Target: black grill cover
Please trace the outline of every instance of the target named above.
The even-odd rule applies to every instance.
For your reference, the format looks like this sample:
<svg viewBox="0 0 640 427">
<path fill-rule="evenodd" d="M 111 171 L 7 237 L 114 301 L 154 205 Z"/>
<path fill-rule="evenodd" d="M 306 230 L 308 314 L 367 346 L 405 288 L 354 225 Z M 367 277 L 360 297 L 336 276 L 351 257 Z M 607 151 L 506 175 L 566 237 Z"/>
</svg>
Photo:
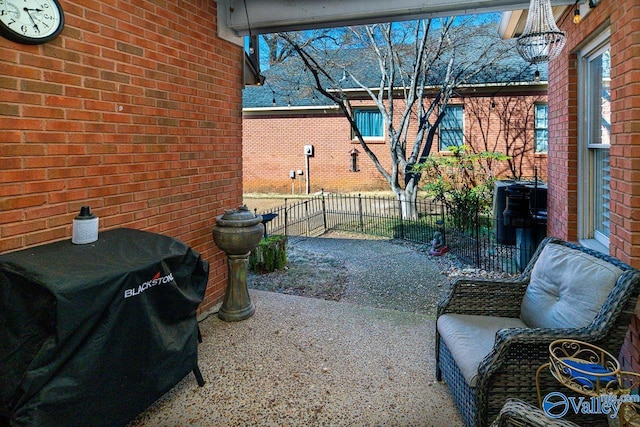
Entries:
<svg viewBox="0 0 640 427">
<path fill-rule="evenodd" d="M 197 367 L 197 333 L 196 310 L 203 299 L 208 278 L 209 264 L 187 245 L 170 237 L 129 229 L 118 229 L 101 233 L 97 242 L 85 245 L 75 245 L 68 240 L 19 251 L 0 256 L 0 407 L 5 423 L 10 420 L 11 425 L 49 426 L 82 425 L 124 425 Z"/>
</svg>

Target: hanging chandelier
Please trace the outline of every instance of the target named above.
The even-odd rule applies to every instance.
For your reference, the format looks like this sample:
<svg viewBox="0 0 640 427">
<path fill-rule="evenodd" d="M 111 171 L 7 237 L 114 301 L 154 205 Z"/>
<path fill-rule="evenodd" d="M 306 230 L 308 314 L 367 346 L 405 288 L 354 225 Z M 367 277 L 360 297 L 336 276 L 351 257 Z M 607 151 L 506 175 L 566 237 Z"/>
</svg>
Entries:
<svg viewBox="0 0 640 427">
<path fill-rule="evenodd" d="M 521 56 L 527 61 L 533 64 L 545 62 L 555 59 L 560 53 L 565 45 L 566 39 L 565 32 L 560 31 L 555 22 L 552 12 L 550 0 L 531 0 L 524 32 L 517 38 L 517 49 Z"/>
</svg>

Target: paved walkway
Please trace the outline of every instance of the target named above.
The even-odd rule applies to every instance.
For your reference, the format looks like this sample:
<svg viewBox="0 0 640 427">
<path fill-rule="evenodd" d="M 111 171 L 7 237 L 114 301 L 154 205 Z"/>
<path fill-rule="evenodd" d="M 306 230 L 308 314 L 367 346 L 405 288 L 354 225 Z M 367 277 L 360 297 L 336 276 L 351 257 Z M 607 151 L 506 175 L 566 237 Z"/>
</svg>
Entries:
<svg viewBox="0 0 640 427">
<path fill-rule="evenodd" d="M 431 309 L 423 310 L 424 302 L 404 311 L 369 305 L 400 304 L 405 293 L 393 289 L 392 284 L 398 282 L 412 284 L 405 289 L 418 290 L 442 280 L 435 280 L 433 274 L 439 274 L 422 255 L 419 259 L 411 248 L 386 242 L 342 238 L 302 240 L 295 242 L 308 250 L 329 250 L 334 256 L 342 258 L 357 274 L 350 279 L 359 286 L 347 290 L 347 295 L 339 302 L 252 290 L 251 295 L 257 311 L 250 319 L 233 323 L 222 322 L 214 315 L 200 322 L 204 340 L 199 349 L 200 367 L 207 384 L 199 388 L 191 374 L 134 421 L 131 426 L 319 426 L 461 426 L 462 422 L 446 385 L 434 380 L 434 322 Z M 388 291 L 381 300 L 372 304 L 362 304 L 366 294 L 378 294 L 381 288 Z"/>
</svg>

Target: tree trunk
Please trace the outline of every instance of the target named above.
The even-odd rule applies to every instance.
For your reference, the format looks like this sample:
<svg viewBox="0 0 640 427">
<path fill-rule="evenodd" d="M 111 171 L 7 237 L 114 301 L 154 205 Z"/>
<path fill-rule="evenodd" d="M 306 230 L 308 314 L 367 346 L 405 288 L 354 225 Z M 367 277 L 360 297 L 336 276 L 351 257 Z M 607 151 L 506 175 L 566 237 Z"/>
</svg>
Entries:
<svg viewBox="0 0 640 427">
<path fill-rule="evenodd" d="M 397 195 L 400 203 L 402 216 L 403 220 L 417 220 L 418 218 L 417 204 L 418 180 L 414 179 L 410 179 L 406 184 L 405 188 L 399 191 Z"/>
</svg>

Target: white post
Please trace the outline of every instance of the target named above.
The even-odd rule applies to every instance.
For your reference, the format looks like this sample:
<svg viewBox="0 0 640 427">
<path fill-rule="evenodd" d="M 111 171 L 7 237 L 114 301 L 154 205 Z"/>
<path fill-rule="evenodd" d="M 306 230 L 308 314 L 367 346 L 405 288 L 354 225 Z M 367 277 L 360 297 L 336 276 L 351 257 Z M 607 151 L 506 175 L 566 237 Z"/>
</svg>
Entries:
<svg viewBox="0 0 640 427">
<path fill-rule="evenodd" d="M 309 195 L 310 193 L 309 171 L 309 155 L 305 154 L 305 169 L 306 177 L 305 175 L 306 190 L 306 194 Z"/>
</svg>

